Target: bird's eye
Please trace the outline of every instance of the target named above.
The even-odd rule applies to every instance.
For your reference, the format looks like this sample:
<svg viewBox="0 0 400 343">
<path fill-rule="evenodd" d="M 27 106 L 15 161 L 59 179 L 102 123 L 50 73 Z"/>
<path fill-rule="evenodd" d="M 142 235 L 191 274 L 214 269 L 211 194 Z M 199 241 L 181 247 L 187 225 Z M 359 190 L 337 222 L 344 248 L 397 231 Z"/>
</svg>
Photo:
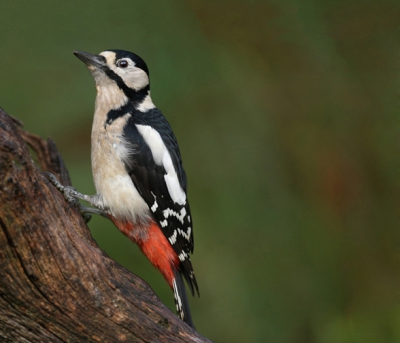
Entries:
<svg viewBox="0 0 400 343">
<path fill-rule="evenodd" d="M 121 68 L 125 68 L 128 67 L 128 62 L 125 60 L 121 60 L 117 62 L 117 67 Z"/>
</svg>

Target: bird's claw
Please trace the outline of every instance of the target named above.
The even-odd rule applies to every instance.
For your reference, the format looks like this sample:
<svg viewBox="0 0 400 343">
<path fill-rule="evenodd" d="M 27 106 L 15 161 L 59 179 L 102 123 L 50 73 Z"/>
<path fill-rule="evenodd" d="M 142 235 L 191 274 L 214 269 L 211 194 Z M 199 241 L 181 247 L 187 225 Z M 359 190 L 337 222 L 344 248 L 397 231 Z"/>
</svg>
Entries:
<svg viewBox="0 0 400 343">
<path fill-rule="evenodd" d="M 103 217 L 109 218 L 107 211 L 103 208 L 92 208 L 83 206 L 78 200 L 81 199 L 90 202 L 90 196 L 86 196 L 78 192 L 74 187 L 70 186 L 63 186 L 53 174 L 48 172 L 43 172 L 43 175 L 47 177 L 47 178 L 63 195 L 66 201 L 69 203 L 70 207 L 77 207 L 86 223 L 90 222 L 91 214 L 95 214 L 105 216 Z"/>
<path fill-rule="evenodd" d="M 82 217 L 86 224 L 88 224 L 92 217 L 92 215 L 86 212 L 86 208 L 84 207 L 79 203 L 79 205 L 77 205 L 78 208 L 80 212 Z"/>
<path fill-rule="evenodd" d="M 61 192 L 63 193 L 64 197 L 71 207 L 73 206 L 77 206 L 79 204 L 79 200 L 78 193 L 76 190 L 76 189 L 71 186 L 65 186 Z"/>
<path fill-rule="evenodd" d="M 54 174 L 47 172 L 43 172 L 43 175 L 47 177 L 47 178 L 53 185 L 55 187 L 62 193 L 65 199 L 70 205 L 71 207 L 73 206 L 77 206 L 79 203 L 79 194 L 76 190 L 76 189 L 71 186 L 63 186 L 58 180 Z"/>
</svg>

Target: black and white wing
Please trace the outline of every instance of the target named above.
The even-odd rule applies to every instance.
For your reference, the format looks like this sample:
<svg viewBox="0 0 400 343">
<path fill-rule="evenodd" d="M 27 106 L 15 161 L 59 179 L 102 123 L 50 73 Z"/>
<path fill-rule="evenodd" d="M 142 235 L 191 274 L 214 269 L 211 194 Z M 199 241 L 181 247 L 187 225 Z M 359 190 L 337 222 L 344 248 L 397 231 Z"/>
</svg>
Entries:
<svg viewBox="0 0 400 343">
<path fill-rule="evenodd" d="M 127 143 L 133 147 L 132 152 L 125 164 L 128 172 L 135 186 L 147 204 L 155 220 L 177 254 L 181 263 L 182 272 L 193 293 L 195 288 L 198 293 L 198 288 L 191 263 L 190 258 L 194 246 L 192 225 L 190 209 L 186 194 L 187 182 L 181 159 L 179 148 L 176 139 L 168 122 L 159 110 L 155 108 L 144 113 L 137 111 L 133 112 L 124 129 L 124 137 Z"/>
</svg>

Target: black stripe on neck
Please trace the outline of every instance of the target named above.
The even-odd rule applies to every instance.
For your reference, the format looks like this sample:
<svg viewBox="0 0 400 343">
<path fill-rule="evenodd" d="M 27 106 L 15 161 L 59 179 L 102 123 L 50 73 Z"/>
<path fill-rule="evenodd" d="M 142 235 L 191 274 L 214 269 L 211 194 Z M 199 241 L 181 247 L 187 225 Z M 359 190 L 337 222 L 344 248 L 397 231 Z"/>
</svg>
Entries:
<svg viewBox="0 0 400 343">
<path fill-rule="evenodd" d="M 128 113 L 133 113 L 134 109 L 135 110 L 132 102 L 130 101 L 127 102 L 127 103 L 118 109 L 108 111 L 107 118 L 104 124 L 104 128 L 106 128 L 106 126 L 112 124 L 112 122 Z"/>
<path fill-rule="evenodd" d="M 150 84 L 145 87 L 139 90 L 135 90 L 127 86 L 122 79 L 122 78 L 109 68 L 107 67 L 102 67 L 103 71 L 105 72 L 108 77 L 116 82 L 118 86 L 131 101 L 135 103 L 141 103 L 148 94 L 148 93 L 150 89 Z"/>
</svg>

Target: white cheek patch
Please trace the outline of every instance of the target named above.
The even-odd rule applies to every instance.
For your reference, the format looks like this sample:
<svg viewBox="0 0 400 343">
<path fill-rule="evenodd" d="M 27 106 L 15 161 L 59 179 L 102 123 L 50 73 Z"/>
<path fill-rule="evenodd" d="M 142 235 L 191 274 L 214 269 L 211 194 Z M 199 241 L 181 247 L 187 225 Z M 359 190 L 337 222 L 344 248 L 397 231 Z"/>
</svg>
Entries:
<svg viewBox="0 0 400 343">
<path fill-rule="evenodd" d="M 120 76 L 126 85 L 130 88 L 137 90 L 142 89 L 149 84 L 149 80 L 148 76 L 145 71 L 141 69 L 136 67 L 134 62 L 128 58 L 124 58 L 128 63 L 128 68 L 120 68 L 115 65 L 116 57 L 116 53 L 109 51 L 104 51 L 100 55 L 105 56 L 107 64 L 110 69 Z"/>
<path fill-rule="evenodd" d="M 181 186 L 180 185 L 178 177 L 174 167 L 172 161 L 171 157 L 160 135 L 156 130 L 149 126 L 143 125 L 136 125 L 139 132 L 142 136 L 146 143 L 149 147 L 152 153 L 155 163 L 161 166 L 162 165 L 166 171 L 166 175 L 164 177 L 170 197 L 176 203 L 183 205 L 186 203 L 186 195 Z"/>
<path fill-rule="evenodd" d="M 129 66 L 125 69 L 115 68 L 119 70 L 114 70 L 117 74 L 121 76 L 127 86 L 130 88 L 137 90 L 143 89 L 145 87 L 149 84 L 149 80 L 148 76 L 145 71 L 141 69 L 134 66 L 133 62 L 129 62 Z M 131 67 L 131 63 L 133 64 Z"/>
</svg>

